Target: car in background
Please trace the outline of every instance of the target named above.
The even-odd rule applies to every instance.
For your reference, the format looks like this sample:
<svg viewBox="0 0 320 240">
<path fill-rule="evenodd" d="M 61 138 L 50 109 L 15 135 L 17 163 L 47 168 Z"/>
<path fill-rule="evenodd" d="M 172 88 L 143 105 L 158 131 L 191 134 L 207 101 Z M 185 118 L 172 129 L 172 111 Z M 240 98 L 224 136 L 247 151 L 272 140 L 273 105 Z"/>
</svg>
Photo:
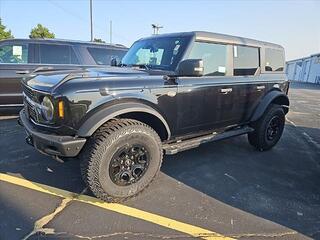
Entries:
<svg viewBox="0 0 320 240">
<path fill-rule="evenodd" d="M 9 39 L 0 41 L 0 109 L 18 108 L 23 106 L 23 99 L 20 81 L 27 74 L 42 72 L 48 70 L 82 69 L 84 67 L 102 65 L 110 65 L 112 58 L 119 62 L 128 50 L 125 46 L 118 44 L 108 44 L 67 40 L 47 39 Z"/>
</svg>

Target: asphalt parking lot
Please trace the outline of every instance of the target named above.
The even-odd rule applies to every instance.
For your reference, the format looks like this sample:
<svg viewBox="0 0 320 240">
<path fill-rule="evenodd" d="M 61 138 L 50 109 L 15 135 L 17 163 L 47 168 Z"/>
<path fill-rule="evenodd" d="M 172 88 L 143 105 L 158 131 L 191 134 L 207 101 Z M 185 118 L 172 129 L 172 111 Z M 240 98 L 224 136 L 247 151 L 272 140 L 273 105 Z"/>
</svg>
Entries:
<svg viewBox="0 0 320 240">
<path fill-rule="evenodd" d="M 80 176 L 78 162 L 72 161 L 62 164 L 38 153 L 25 143 L 23 129 L 18 125 L 15 117 L 0 117 L 0 239 L 142 239 L 190 239 L 197 238 L 209 239 L 320 239 L 320 86 L 301 84 L 292 84 L 290 91 L 291 109 L 287 117 L 287 123 L 283 137 L 277 146 L 270 151 L 261 153 L 254 150 L 247 142 L 246 136 L 205 144 L 195 149 L 171 156 L 165 156 L 160 175 L 149 188 L 137 197 L 122 204 L 104 204 L 92 197 L 86 197 L 87 192 Z"/>
</svg>

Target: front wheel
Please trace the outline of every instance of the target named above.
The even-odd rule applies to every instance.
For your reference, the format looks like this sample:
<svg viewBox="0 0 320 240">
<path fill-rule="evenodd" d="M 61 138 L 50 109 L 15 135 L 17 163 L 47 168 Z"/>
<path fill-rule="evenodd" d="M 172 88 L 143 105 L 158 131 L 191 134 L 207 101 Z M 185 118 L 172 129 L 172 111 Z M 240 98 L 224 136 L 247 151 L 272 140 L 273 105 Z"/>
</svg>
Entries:
<svg viewBox="0 0 320 240">
<path fill-rule="evenodd" d="M 282 135 L 284 129 L 285 119 L 285 115 L 283 109 L 280 105 L 271 104 L 266 111 L 262 117 L 257 121 L 251 124 L 255 131 L 248 133 L 248 139 L 250 144 L 259 150 L 262 151 L 268 150 L 275 146 L 280 139 Z"/>
<path fill-rule="evenodd" d="M 136 195 L 148 186 L 160 170 L 163 154 L 160 137 L 150 126 L 138 121 L 129 119 L 118 119 L 108 122 L 99 128 L 89 140 L 81 157 L 81 172 L 86 183 L 95 196 L 105 201 L 112 202 L 118 202 L 132 197 Z"/>
</svg>

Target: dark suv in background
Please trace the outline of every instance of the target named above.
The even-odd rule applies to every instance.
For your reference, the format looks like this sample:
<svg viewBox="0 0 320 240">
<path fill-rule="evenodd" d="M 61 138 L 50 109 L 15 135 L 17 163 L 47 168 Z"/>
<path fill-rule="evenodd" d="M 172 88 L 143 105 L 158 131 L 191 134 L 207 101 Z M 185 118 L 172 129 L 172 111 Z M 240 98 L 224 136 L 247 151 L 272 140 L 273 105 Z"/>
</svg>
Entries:
<svg viewBox="0 0 320 240">
<path fill-rule="evenodd" d="M 107 44 L 88 42 L 83 42 L 66 40 L 48 39 L 12 39 L 0 41 L 0 109 L 7 108 L 18 107 L 23 106 L 22 90 L 20 82 L 24 74 L 37 73 L 51 69 L 78 69 L 86 66 L 105 65 L 109 65 L 112 59 L 120 61 L 127 51 L 125 46 L 118 44 Z"/>
</svg>

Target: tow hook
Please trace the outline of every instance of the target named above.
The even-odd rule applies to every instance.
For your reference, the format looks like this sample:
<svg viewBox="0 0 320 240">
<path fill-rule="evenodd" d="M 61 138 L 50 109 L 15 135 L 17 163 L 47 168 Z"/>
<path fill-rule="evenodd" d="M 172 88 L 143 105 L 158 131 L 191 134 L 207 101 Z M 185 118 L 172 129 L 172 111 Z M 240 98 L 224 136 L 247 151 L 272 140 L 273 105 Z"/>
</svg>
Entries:
<svg viewBox="0 0 320 240">
<path fill-rule="evenodd" d="M 27 136 L 29 137 L 25 137 L 27 138 L 25 139 L 27 144 L 32 145 L 30 146 L 34 146 L 33 141 L 31 136 Z"/>
</svg>

